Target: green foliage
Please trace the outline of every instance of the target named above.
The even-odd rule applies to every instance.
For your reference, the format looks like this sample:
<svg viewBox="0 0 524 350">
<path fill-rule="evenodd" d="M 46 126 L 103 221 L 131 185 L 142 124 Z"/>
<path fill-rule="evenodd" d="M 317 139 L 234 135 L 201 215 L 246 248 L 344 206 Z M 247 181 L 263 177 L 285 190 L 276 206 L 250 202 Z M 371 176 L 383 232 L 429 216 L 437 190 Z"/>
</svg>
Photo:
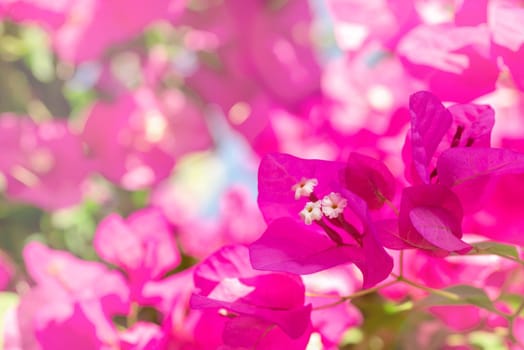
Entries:
<svg viewBox="0 0 524 350">
<path fill-rule="evenodd" d="M 476 331 L 469 334 L 468 337 L 469 341 L 475 348 L 483 350 L 503 350 L 507 349 L 507 347 L 503 340 L 503 337 L 499 334 L 492 332 L 480 331 Z"/>
<path fill-rule="evenodd" d="M 469 255 L 496 255 L 504 257 L 512 257 L 518 259 L 518 252 L 515 246 L 496 242 L 492 241 L 482 241 L 484 242 L 479 242 L 471 244 L 473 248 L 469 253 Z"/>
<path fill-rule="evenodd" d="M 50 82 L 54 79 L 55 73 L 54 69 L 53 56 L 50 50 L 48 37 L 44 31 L 36 27 L 32 27 L 28 26 L 21 29 L 21 40 L 24 46 L 24 60 L 31 71 L 34 77 L 43 82 Z"/>
<path fill-rule="evenodd" d="M 5 316 L 8 311 L 13 308 L 18 304 L 19 298 L 18 294 L 7 292 L 0 292 L 0 349 L 3 349 L 4 340 L 3 338 L 4 334 L 5 322 Z"/>
<path fill-rule="evenodd" d="M 432 294 L 416 304 L 419 307 L 427 307 L 443 305 L 474 305 L 489 311 L 494 311 L 496 310 L 492 302 L 484 290 L 468 285 L 458 285 L 439 290 L 442 292 L 442 294 Z"/>
</svg>

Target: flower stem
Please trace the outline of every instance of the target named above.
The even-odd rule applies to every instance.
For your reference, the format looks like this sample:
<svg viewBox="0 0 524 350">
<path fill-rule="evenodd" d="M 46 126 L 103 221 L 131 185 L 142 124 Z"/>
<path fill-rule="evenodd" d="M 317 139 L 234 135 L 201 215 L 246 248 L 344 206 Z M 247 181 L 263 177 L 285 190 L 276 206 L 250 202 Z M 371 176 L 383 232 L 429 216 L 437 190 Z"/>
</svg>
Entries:
<svg viewBox="0 0 524 350">
<path fill-rule="evenodd" d="M 333 307 L 345 302 L 345 301 L 354 299 L 373 293 L 378 291 L 381 289 L 395 284 L 398 283 L 398 280 L 394 280 L 385 283 L 381 285 L 362 290 L 349 295 L 340 297 L 340 299 L 335 302 L 323 305 L 313 308 L 313 310 L 319 310 L 328 308 Z"/>
</svg>

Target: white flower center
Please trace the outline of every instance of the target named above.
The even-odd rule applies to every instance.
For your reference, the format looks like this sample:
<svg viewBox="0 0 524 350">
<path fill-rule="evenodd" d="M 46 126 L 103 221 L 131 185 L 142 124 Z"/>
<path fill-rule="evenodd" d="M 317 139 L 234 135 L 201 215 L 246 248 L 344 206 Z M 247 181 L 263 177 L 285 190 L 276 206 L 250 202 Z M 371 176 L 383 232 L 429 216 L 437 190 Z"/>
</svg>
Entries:
<svg viewBox="0 0 524 350">
<path fill-rule="evenodd" d="M 307 225 L 311 225 L 313 221 L 322 219 L 321 201 L 319 200 L 315 202 L 307 202 L 304 208 L 299 214 L 300 216 L 304 221 Z"/>
<path fill-rule="evenodd" d="M 318 185 L 318 180 L 313 178 L 314 179 L 310 179 L 302 178 L 298 183 L 292 186 L 292 189 L 295 193 L 295 199 L 297 200 L 301 197 L 309 197 L 310 194 L 313 193 L 314 189 L 315 186 Z"/>
<path fill-rule="evenodd" d="M 347 200 L 338 193 L 331 192 L 330 194 L 325 196 L 321 201 L 321 210 L 327 217 L 331 219 L 336 218 L 342 213 L 344 209 L 347 205 Z"/>
</svg>

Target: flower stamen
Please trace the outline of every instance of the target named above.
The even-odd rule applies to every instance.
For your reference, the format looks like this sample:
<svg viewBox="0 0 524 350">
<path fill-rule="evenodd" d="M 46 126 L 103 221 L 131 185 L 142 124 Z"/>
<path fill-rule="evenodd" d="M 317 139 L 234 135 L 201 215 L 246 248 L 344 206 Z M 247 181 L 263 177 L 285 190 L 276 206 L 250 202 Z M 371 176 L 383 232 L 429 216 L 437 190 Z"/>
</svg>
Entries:
<svg viewBox="0 0 524 350">
<path fill-rule="evenodd" d="M 317 221 L 322 219 L 321 200 L 314 202 L 307 202 L 304 208 L 299 214 L 302 219 L 304 221 L 306 225 L 311 225 L 313 221 Z"/>
<path fill-rule="evenodd" d="M 310 179 L 302 178 L 298 183 L 292 186 L 292 190 L 295 192 L 295 196 L 294 196 L 296 200 L 300 199 L 300 197 L 308 197 L 313 193 L 314 189 L 315 186 L 318 185 L 318 180 L 313 178 L 314 179 Z"/>
<path fill-rule="evenodd" d="M 342 212 L 343 214 L 344 209 L 347 205 L 347 200 L 338 193 L 331 192 L 329 195 L 324 196 L 321 202 L 321 207 L 322 211 L 328 218 L 333 219 L 338 217 Z"/>
</svg>

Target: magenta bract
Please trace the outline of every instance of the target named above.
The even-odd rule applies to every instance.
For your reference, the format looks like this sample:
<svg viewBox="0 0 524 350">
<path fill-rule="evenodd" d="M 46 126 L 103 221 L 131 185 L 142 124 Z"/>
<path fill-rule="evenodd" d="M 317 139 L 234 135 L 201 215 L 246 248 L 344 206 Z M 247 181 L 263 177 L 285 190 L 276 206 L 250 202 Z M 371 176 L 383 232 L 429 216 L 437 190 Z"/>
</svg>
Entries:
<svg viewBox="0 0 524 350">
<path fill-rule="evenodd" d="M 437 164 L 437 168 L 439 175 L 439 182 L 448 186 L 455 186 L 470 181 L 476 180 L 486 176 L 491 176 L 524 173 L 524 154 L 506 149 L 490 148 L 456 148 L 447 150 L 440 156 Z"/>
<path fill-rule="evenodd" d="M 398 53 L 403 60 L 408 72 L 414 76 L 427 82 L 430 90 L 442 99 L 463 103 L 468 102 L 478 97 L 494 90 L 499 71 L 496 61 L 492 59 L 490 51 L 491 47 L 489 30 L 486 26 L 466 27 L 459 27 L 448 24 L 440 25 L 422 25 L 418 26 L 404 36 L 401 40 L 398 47 Z"/>
<path fill-rule="evenodd" d="M 125 220 L 116 214 L 110 215 L 101 222 L 95 234 L 94 245 L 97 252 L 104 260 L 123 269 L 128 277 L 133 293 L 141 293 L 141 289 L 148 281 L 160 279 L 165 273 L 174 268 L 180 263 L 180 254 L 166 220 L 158 210 L 152 209 L 144 209 L 134 213 Z"/>
<path fill-rule="evenodd" d="M 0 118 L 0 145 L 2 149 L 0 156 L 0 172 L 4 174 L 7 186 L 6 191 L 7 196 L 15 200 L 33 204 L 46 210 L 57 210 L 77 204 L 83 199 L 83 188 L 92 169 L 90 160 L 85 158 L 80 138 L 71 131 L 67 123 L 61 120 L 55 120 L 38 123 L 26 116 L 18 116 L 10 114 L 3 114 Z"/>
<path fill-rule="evenodd" d="M 451 114 L 433 94 L 425 91 L 420 91 L 410 96 L 411 124 L 411 147 L 414 167 L 419 177 L 423 183 L 429 183 L 430 177 L 428 169 L 431 160 L 439 144 L 453 122 Z"/>
<path fill-rule="evenodd" d="M 302 336 L 310 324 L 311 305 L 304 305 L 304 285 L 298 276 L 285 273 L 270 273 L 253 270 L 249 264 L 248 249 L 243 246 L 229 246 L 223 248 L 208 258 L 196 268 L 194 276 L 196 291 L 191 298 L 191 307 L 199 309 L 224 309 L 234 317 L 252 317 L 268 325 L 277 325 L 291 338 L 296 339 Z M 279 288 L 273 288 L 278 284 Z"/>
<path fill-rule="evenodd" d="M 345 187 L 365 200 L 370 209 L 377 209 L 381 207 L 386 200 L 392 201 L 395 193 L 395 179 L 387 167 L 381 162 L 373 158 L 358 153 L 352 152 L 349 157 L 347 167 L 345 170 Z"/>
<path fill-rule="evenodd" d="M 399 234 L 402 239 L 412 245 L 419 248 L 441 252 L 462 252 L 469 250 L 469 246 L 461 240 L 462 234 L 461 225 L 463 213 L 459 199 L 453 192 L 444 186 L 440 185 L 419 185 L 404 189 L 400 206 L 399 227 Z"/>
<path fill-rule="evenodd" d="M 374 285 L 387 277 L 392 268 L 392 261 L 376 238 L 376 232 L 369 215 L 366 201 L 344 188 L 346 166 L 342 163 L 317 160 L 305 160 L 282 154 L 270 154 L 263 159 L 259 171 L 259 205 L 268 223 L 268 227 L 262 237 L 249 246 L 251 261 L 254 268 L 269 271 L 284 271 L 302 274 L 317 272 L 327 268 L 346 263 L 355 263 L 363 273 L 363 286 L 368 287 Z M 361 182 L 363 188 L 357 187 L 361 192 L 370 193 L 368 182 Z M 367 170 L 381 178 L 382 174 L 371 167 Z M 389 196 L 391 192 L 388 185 L 385 191 Z M 371 162 L 366 158 L 359 158 L 364 162 Z"/>
</svg>

